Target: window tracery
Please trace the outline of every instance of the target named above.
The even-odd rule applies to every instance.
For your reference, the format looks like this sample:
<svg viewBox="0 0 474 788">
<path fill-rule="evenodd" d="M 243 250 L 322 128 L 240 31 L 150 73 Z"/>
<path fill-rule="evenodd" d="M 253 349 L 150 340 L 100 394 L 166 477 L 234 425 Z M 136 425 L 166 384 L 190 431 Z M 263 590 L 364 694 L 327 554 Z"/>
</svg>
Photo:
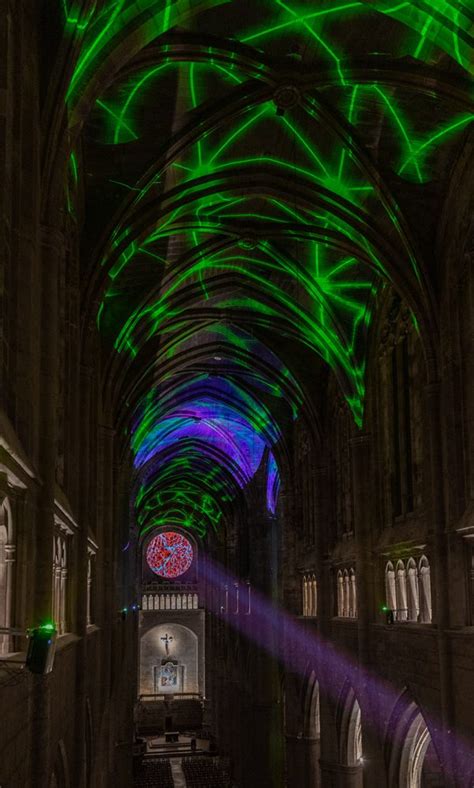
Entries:
<svg viewBox="0 0 474 788">
<path fill-rule="evenodd" d="M 53 554 L 52 578 L 53 588 L 52 598 L 53 600 L 53 619 L 56 624 L 58 635 L 64 634 L 67 630 L 67 600 L 68 554 L 67 533 L 61 529 L 55 536 Z"/>
<path fill-rule="evenodd" d="M 430 623 L 432 620 L 432 609 L 431 586 L 430 565 L 426 556 L 422 556 L 419 562 L 418 568 L 420 588 L 420 620 L 424 623 Z"/>
<path fill-rule="evenodd" d="M 356 573 L 353 567 L 338 570 L 337 575 L 337 616 L 347 618 L 356 618 L 358 614 L 357 607 L 357 592 Z"/>
<path fill-rule="evenodd" d="M 394 621 L 401 622 L 413 622 L 430 623 L 432 619 L 431 589 L 430 566 L 427 557 L 423 555 L 418 562 L 412 557 L 405 562 L 399 558 L 394 569 L 393 561 L 388 561 L 385 568 L 385 592 L 386 606 L 394 615 Z"/>
<path fill-rule="evenodd" d="M 303 576 L 303 616 L 308 617 L 313 617 L 317 616 L 317 581 L 314 574 L 313 574 Z"/>
<path fill-rule="evenodd" d="M 15 560 L 16 547 L 13 543 L 13 527 L 11 509 L 8 498 L 5 498 L 3 502 L 0 506 L 0 627 L 6 628 L 12 625 L 11 617 L 12 605 L 13 581 L 13 564 Z M 11 649 L 11 636 L 7 634 L 0 634 L 0 654 L 7 654 Z"/>
<path fill-rule="evenodd" d="M 96 554 L 95 549 L 89 546 L 88 549 L 87 583 L 87 625 L 89 626 L 94 623 L 95 615 L 95 569 Z"/>
</svg>

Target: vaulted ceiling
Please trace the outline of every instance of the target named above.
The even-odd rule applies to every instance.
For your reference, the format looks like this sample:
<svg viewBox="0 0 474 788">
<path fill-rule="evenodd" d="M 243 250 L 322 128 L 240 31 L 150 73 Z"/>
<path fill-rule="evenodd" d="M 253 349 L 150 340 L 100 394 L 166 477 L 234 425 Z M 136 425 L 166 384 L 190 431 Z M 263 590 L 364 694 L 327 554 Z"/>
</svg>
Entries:
<svg viewBox="0 0 474 788">
<path fill-rule="evenodd" d="M 103 339 L 107 379 L 112 382 L 119 428 L 127 432 L 136 468 L 135 507 L 141 533 L 159 525 L 182 525 L 202 534 L 217 529 L 228 508 L 259 470 L 267 475 L 267 509 L 273 515 L 277 505 L 280 461 L 291 423 L 303 411 L 316 425 L 329 371 L 333 371 L 358 427 L 363 423 L 367 345 L 373 313 L 381 290 L 391 283 L 404 297 L 427 344 L 437 341 L 436 296 L 433 273 L 433 240 L 449 182 L 450 170 L 474 116 L 472 94 L 474 12 L 469 0 L 374 0 L 305 0 L 295 4 L 276 0 L 126 0 L 79 2 L 59 2 L 58 61 L 62 63 L 48 101 L 62 112 L 45 112 L 47 136 L 44 171 L 50 189 L 60 150 L 64 167 L 55 190 L 62 190 L 69 217 L 81 230 L 85 314 L 98 325 Z"/>
</svg>

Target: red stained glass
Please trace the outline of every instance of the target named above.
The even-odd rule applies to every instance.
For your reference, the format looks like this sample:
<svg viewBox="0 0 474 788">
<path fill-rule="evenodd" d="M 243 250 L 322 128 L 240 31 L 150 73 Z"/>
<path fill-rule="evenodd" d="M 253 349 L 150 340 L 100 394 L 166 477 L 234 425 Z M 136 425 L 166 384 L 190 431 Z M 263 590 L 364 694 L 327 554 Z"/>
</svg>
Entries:
<svg viewBox="0 0 474 788">
<path fill-rule="evenodd" d="M 181 534 L 176 532 L 168 531 L 159 534 L 152 539 L 148 545 L 146 553 L 146 558 L 148 565 L 153 572 L 163 578 L 175 578 L 185 573 L 191 566 L 193 559 L 193 549 L 191 543 Z"/>
</svg>

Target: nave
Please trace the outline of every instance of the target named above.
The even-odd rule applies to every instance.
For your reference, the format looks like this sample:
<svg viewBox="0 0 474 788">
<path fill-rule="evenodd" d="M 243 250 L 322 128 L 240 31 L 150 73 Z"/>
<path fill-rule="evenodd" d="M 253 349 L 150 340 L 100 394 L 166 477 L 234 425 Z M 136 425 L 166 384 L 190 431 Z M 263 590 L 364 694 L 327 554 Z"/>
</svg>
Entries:
<svg viewBox="0 0 474 788">
<path fill-rule="evenodd" d="M 470 0 L 0 0 L 0 709 L 0 787 L 5 788 L 132 788 L 141 778 L 179 783 L 229 782 L 236 788 L 474 788 L 474 18 Z"/>
</svg>

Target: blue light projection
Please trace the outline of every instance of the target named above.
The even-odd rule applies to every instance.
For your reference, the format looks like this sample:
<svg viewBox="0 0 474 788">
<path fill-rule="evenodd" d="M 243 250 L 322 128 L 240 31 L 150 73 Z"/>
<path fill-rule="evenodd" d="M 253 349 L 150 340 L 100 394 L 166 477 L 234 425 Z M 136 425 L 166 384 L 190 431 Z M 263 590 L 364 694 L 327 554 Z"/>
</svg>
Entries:
<svg viewBox="0 0 474 788">
<path fill-rule="evenodd" d="M 138 525 L 142 535 L 158 527 L 171 526 L 189 528 L 203 536 L 210 530 L 217 531 L 229 504 L 241 494 L 259 471 L 266 473 L 266 508 L 272 516 L 277 510 L 280 476 L 274 448 L 282 438 L 281 427 L 272 413 L 285 413 L 288 421 L 295 418 L 302 401 L 302 394 L 290 372 L 269 349 L 242 330 L 233 330 L 228 324 L 208 326 L 201 332 L 199 345 L 204 356 L 196 361 L 194 339 L 190 359 L 186 354 L 190 349 L 185 339 L 173 340 L 161 352 L 160 359 L 164 371 L 152 390 L 143 399 L 133 414 L 131 442 L 138 485 L 135 503 Z M 166 371 L 166 361 L 173 361 L 171 371 Z M 251 362 L 259 358 L 259 365 Z"/>
</svg>

